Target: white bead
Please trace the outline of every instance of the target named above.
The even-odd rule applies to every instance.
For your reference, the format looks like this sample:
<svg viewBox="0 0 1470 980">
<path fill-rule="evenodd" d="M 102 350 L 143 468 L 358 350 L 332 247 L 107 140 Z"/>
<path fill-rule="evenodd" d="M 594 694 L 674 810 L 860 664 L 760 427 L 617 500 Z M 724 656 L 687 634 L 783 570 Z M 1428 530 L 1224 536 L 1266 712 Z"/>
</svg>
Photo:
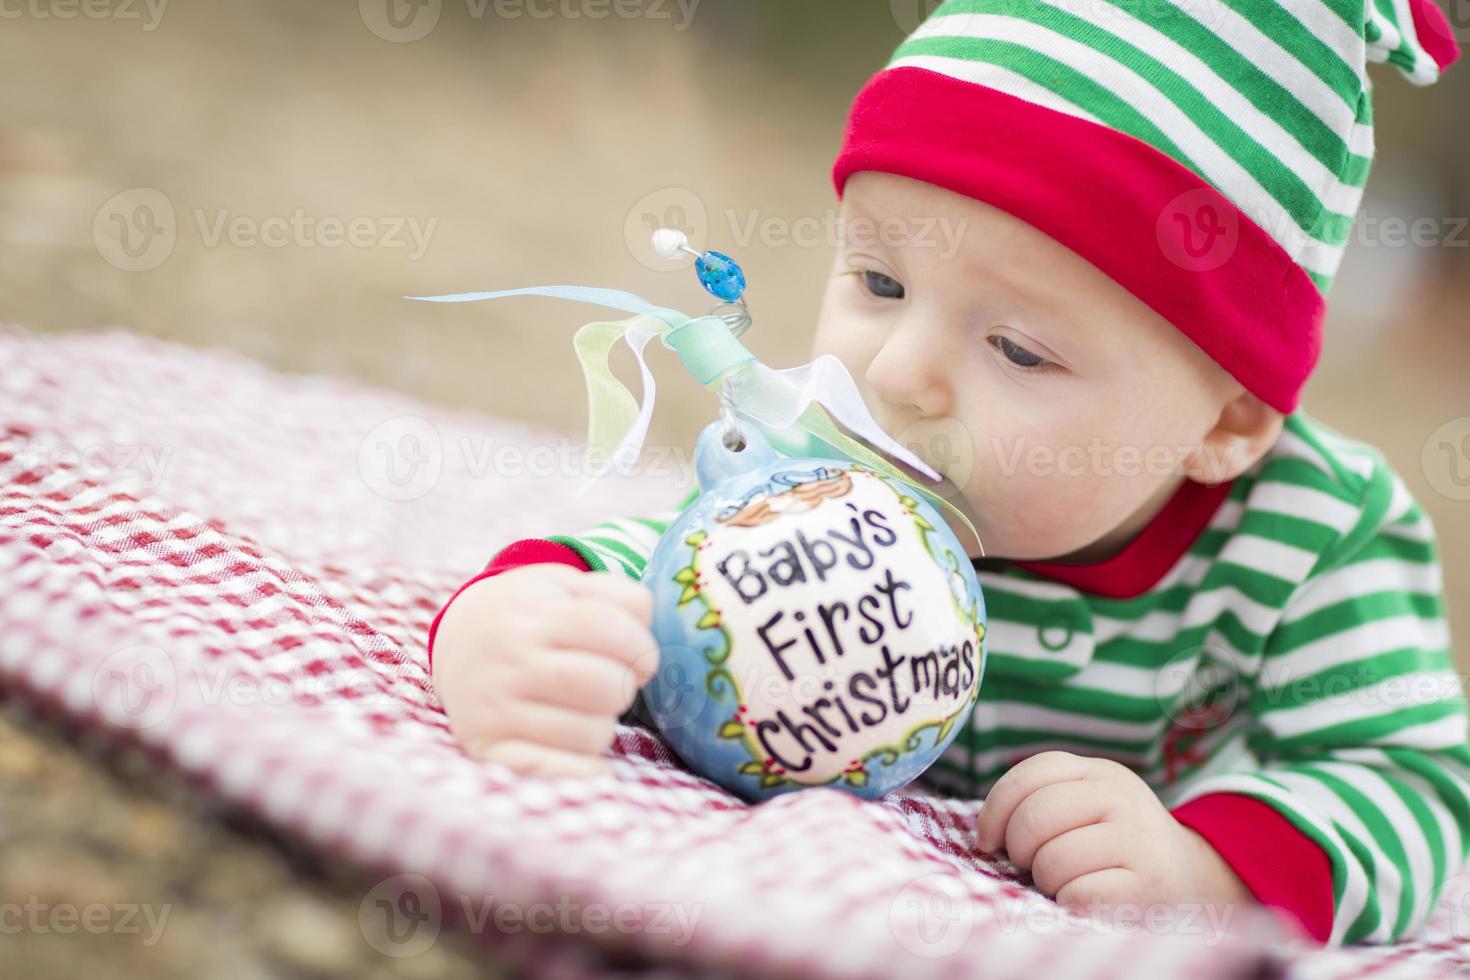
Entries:
<svg viewBox="0 0 1470 980">
<path fill-rule="evenodd" d="M 677 229 L 661 228 L 653 232 L 651 239 L 652 248 L 659 257 L 668 260 L 673 260 L 679 258 L 681 250 L 688 248 L 688 237 Z"/>
</svg>

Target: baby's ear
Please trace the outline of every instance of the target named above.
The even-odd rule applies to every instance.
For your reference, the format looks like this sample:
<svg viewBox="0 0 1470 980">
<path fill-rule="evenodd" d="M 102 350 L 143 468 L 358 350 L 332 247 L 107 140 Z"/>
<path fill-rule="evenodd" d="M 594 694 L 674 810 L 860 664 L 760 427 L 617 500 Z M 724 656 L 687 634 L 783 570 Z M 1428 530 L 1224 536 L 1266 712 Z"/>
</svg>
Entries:
<svg viewBox="0 0 1470 980">
<path fill-rule="evenodd" d="M 1250 468 L 1274 445 L 1284 426 L 1284 415 L 1248 391 L 1241 390 L 1224 404 L 1217 422 L 1184 461 L 1184 474 L 1188 479 L 1207 485 L 1219 484 L 1233 479 Z"/>
</svg>

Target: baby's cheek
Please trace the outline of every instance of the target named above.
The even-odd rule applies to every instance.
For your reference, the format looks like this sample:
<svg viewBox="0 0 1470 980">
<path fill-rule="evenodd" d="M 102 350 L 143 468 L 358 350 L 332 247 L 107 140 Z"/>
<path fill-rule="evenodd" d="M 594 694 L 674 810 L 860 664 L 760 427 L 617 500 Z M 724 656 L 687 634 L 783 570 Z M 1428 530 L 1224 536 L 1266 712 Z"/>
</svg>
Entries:
<svg viewBox="0 0 1470 980">
<path fill-rule="evenodd" d="M 1107 474 L 1086 454 L 1044 447 L 1006 457 L 992 456 L 983 459 L 983 469 L 974 476 L 972 498 L 988 527 L 987 550 L 1022 559 L 1045 559 L 1081 549 L 1121 524 L 1147 496 L 1148 489 L 1130 480 Z"/>
</svg>

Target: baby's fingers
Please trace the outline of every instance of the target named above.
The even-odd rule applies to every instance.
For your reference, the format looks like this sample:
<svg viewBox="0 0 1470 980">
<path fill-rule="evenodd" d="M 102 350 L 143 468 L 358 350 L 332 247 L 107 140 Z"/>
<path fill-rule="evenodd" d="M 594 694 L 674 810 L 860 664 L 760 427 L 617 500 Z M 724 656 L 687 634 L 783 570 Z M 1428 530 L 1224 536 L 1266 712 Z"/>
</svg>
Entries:
<svg viewBox="0 0 1470 980">
<path fill-rule="evenodd" d="M 1052 838 L 1044 843 L 1035 851 L 1031 864 L 1032 879 L 1037 889 L 1047 896 L 1054 896 L 1071 881 L 1092 872 L 1118 867 L 1129 867 L 1129 845 L 1121 826 L 1112 822 L 1101 822 L 1074 828 Z"/>
<path fill-rule="evenodd" d="M 1058 782 L 1083 779 L 1087 773 L 1093 760 L 1062 751 L 1047 751 L 1029 757 L 1019 762 L 998 779 L 987 796 L 977 820 L 977 844 L 984 851 L 993 852 L 1006 842 L 1006 832 L 1013 812 L 1027 796 L 1044 786 Z"/>
<path fill-rule="evenodd" d="M 645 585 L 623 574 L 614 572 L 595 572 L 582 574 L 571 586 L 574 595 L 597 599 L 618 605 L 630 614 L 636 621 L 645 626 L 651 623 L 653 602 L 651 590 Z"/>
<path fill-rule="evenodd" d="M 557 705 L 521 700 L 517 700 L 497 707 L 493 716 L 484 720 L 482 734 L 484 744 L 523 740 L 547 747 L 588 755 L 599 755 L 611 746 L 617 723 L 615 715 L 586 713 Z"/>
<path fill-rule="evenodd" d="M 503 764 L 519 775 L 547 778 L 594 776 L 607 771 L 610 763 L 606 757 L 573 752 L 521 740 L 508 740 L 491 745 L 479 755 L 482 760 Z"/>
<path fill-rule="evenodd" d="M 1126 904 L 1136 906 L 1140 885 L 1139 876 L 1134 870 L 1122 867 L 1111 867 L 1084 874 L 1064 884 L 1057 892 L 1054 899 L 1059 905 L 1072 908 L 1090 908 L 1100 905 L 1106 908 Z"/>
<path fill-rule="evenodd" d="M 1048 842 L 1075 829 L 1098 823 L 1109 816 L 1114 798 L 1105 784 L 1082 780 L 1068 780 L 1044 786 L 1029 795 L 1014 809 L 1004 830 L 1004 844 L 1008 857 L 1020 868 L 1030 868 L 1038 850 Z"/>
<path fill-rule="evenodd" d="M 631 706 L 643 681 L 639 674 L 623 662 L 596 652 L 553 648 L 542 651 L 536 662 L 528 666 L 523 678 L 516 682 L 518 693 L 527 700 L 561 707 L 588 714 L 614 716 L 619 715 Z"/>
<path fill-rule="evenodd" d="M 591 598 L 577 598 L 559 610 L 559 615 L 546 626 L 548 643 L 558 649 L 587 651 L 604 655 L 637 671 L 645 682 L 658 667 L 657 643 L 649 627 L 620 605 Z"/>
</svg>

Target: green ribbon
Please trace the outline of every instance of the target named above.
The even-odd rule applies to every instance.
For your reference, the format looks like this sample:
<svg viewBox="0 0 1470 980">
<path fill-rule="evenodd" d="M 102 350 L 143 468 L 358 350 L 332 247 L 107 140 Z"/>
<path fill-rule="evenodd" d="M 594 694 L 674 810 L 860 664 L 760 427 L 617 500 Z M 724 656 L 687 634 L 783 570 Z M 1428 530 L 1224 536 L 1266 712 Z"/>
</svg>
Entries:
<svg viewBox="0 0 1470 980">
<path fill-rule="evenodd" d="M 645 437 L 654 403 L 654 379 L 643 356 L 644 345 L 656 338 L 675 351 L 686 369 L 706 388 L 716 393 L 727 378 L 733 382 L 735 413 L 758 426 L 777 450 L 789 456 L 841 454 L 915 490 L 943 510 L 950 512 L 970 531 L 984 556 L 979 534 L 963 511 L 919 483 L 861 442 L 842 432 L 828 411 L 828 406 L 847 427 L 921 469 L 929 467 L 876 426 L 845 368 L 830 355 L 786 372 L 776 372 L 759 362 L 717 315 L 690 317 L 627 292 L 596 287 L 553 285 L 503 290 L 405 298 L 435 303 L 463 303 L 517 296 L 547 296 L 602 306 L 637 314 L 628 320 L 590 322 L 577 331 L 573 345 L 584 375 L 589 407 L 587 445 L 608 454 L 609 465 L 633 463 Z M 645 393 L 641 404 L 613 373 L 609 361 L 612 349 L 620 340 L 626 342 L 638 361 Z M 794 437 L 794 430 L 831 448 L 811 450 Z"/>
<path fill-rule="evenodd" d="M 640 320 L 651 320 L 655 318 L 640 316 L 624 321 L 599 321 L 586 324 L 577 331 L 573 339 L 574 348 L 583 372 L 589 407 L 587 444 L 610 455 L 619 445 L 623 437 L 634 427 L 639 415 L 639 404 L 631 392 L 613 374 L 610 364 L 611 349 L 623 339 L 629 328 Z"/>
<path fill-rule="evenodd" d="M 608 360 L 612 347 L 635 327 L 666 341 L 693 377 L 714 394 L 728 377 L 741 381 L 736 411 L 757 424 L 763 406 L 776 412 L 792 400 L 790 391 L 775 388 L 771 374 L 718 317 L 679 318 L 642 315 L 624 321 L 588 323 L 576 333 L 574 344 L 585 378 L 589 402 L 588 444 L 615 454 L 628 442 L 640 411 L 635 397 L 611 371 Z M 963 523 L 984 555 L 983 543 L 973 524 L 957 506 L 922 485 L 861 442 L 842 432 L 821 404 L 813 400 L 803 407 L 791 425 L 854 460 L 912 488 Z M 780 450 L 782 439 L 772 439 Z"/>
</svg>

